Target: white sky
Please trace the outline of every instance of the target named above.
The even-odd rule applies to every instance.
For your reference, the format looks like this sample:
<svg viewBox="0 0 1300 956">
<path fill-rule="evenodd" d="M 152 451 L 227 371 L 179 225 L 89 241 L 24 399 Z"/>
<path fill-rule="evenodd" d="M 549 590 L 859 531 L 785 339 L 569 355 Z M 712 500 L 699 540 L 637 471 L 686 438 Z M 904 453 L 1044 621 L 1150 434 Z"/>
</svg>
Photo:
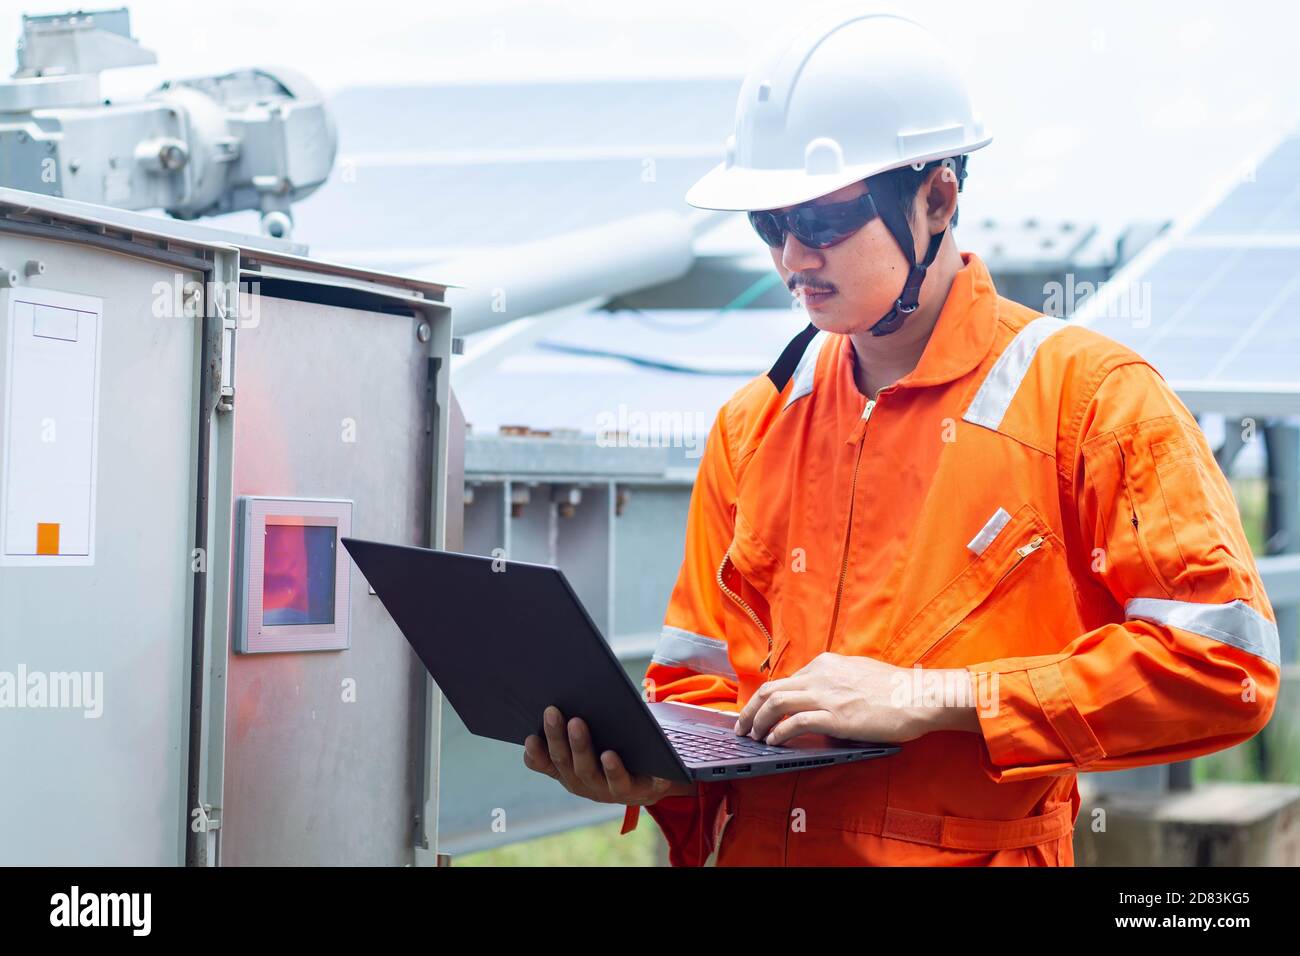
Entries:
<svg viewBox="0 0 1300 956">
<path fill-rule="evenodd" d="M 1099 222 L 1110 230 L 1135 220 L 1177 217 L 1300 118 L 1295 68 L 1300 45 L 1300 5 L 1244 0 L 1237 2 L 1111 0 L 1065 3 L 937 1 L 886 5 L 914 17 L 945 39 L 964 67 L 995 142 L 972 159 L 964 216 L 1073 218 Z M 743 73 L 749 57 L 813 3 L 720 0 L 476 1 L 468 12 L 458 3 L 423 8 L 410 0 L 352 2 L 138 0 L 130 4 L 134 36 L 159 54 L 159 65 L 106 73 L 104 93 L 117 97 L 145 92 L 165 77 L 213 73 L 249 65 L 287 65 L 299 69 L 327 90 L 356 85 L 525 77 Z M 66 12 L 69 3 L 17 0 L 0 12 L 0 64 L 11 73 L 22 13 Z"/>
</svg>

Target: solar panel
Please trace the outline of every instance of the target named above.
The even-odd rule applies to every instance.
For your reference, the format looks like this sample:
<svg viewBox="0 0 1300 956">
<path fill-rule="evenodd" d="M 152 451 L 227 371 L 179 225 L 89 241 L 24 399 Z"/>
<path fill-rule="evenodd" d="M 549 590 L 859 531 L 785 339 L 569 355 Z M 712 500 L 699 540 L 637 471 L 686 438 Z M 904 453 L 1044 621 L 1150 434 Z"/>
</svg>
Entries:
<svg viewBox="0 0 1300 956">
<path fill-rule="evenodd" d="M 643 181 L 641 159 L 557 161 L 526 166 L 502 163 L 435 167 L 413 166 L 370 167 L 359 170 L 354 182 L 327 187 L 295 207 L 296 238 L 309 240 L 314 254 L 368 265 L 401 261 L 425 264 L 483 247 L 531 241 L 660 209 L 688 210 L 681 198 L 689 184 L 711 164 L 706 160 L 657 159 L 654 181 Z"/>
<path fill-rule="evenodd" d="M 491 375 L 457 384 L 457 396 L 474 431 L 492 433 L 501 425 L 520 424 L 536 428 L 562 428 L 597 434 L 625 408 L 629 432 L 635 432 L 637 419 L 655 415 L 677 416 L 685 431 L 704 437 L 724 401 L 755 376 L 766 371 L 789 339 L 806 325 L 806 315 L 789 310 L 743 309 L 719 314 L 710 310 L 672 310 L 596 312 L 569 320 L 527 350 L 503 360 Z M 472 353 L 475 343 L 471 335 L 466 351 Z"/>
<path fill-rule="evenodd" d="M 1218 384 L 1290 384 L 1300 387 L 1300 136 L 1292 135 L 1195 221 L 1182 223 L 1138 257 L 1075 314 L 1077 320 L 1135 349 L 1175 384 L 1208 388 Z"/>
<path fill-rule="evenodd" d="M 1300 136 L 1284 142 L 1253 170 L 1247 167 L 1242 170 L 1242 180 L 1227 197 L 1197 224 L 1190 234 L 1196 236 L 1295 234 L 1300 231 L 1300 145 Z"/>
<path fill-rule="evenodd" d="M 732 122 L 740 79 L 685 79 L 524 84 L 503 83 L 345 90 L 331 100 L 339 132 L 339 160 L 329 182 L 294 208 L 296 239 L 310 244 L 312 255 L 392 271 L 404 271 L 483 248 L 538 239 L 658 210 L 692 212 L 682 199 L 688 187 L 722 158 L 722 141 Z M 213 224 L 245 231 L 260 231 L 255 212 L 214 218 Z"/>
</svg>

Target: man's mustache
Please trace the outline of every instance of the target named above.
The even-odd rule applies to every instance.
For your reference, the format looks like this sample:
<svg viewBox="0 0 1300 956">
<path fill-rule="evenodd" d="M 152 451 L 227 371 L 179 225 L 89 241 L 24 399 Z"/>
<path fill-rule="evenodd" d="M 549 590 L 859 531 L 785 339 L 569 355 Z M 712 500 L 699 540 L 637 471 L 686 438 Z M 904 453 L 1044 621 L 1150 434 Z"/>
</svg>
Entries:
<svg viewBox="0 0 1300 956">
<path fill-rule="evenodd" d="M 822 285 L 795 278 L 793 278 L 787 283 L 792 294 L 797 292 L 799 288 L 815 293 L 836 291 L 833 286 L 827 285 Z"/>
</svg>

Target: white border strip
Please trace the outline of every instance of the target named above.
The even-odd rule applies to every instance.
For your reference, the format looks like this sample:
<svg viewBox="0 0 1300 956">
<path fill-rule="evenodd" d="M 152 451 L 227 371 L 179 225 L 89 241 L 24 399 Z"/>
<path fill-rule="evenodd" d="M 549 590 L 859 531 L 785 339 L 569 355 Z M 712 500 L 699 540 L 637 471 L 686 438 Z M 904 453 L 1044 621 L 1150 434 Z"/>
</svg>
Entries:
<svg viewBox="0 0 1300 956">
<path fill-rule="evenodd" d="M 966 546 L 971 551 L 977 556 L 981 555 L 1003 529 L 1010 520 L 1010 514 L 1000 506 L 978 533 Z"/>
</svg>

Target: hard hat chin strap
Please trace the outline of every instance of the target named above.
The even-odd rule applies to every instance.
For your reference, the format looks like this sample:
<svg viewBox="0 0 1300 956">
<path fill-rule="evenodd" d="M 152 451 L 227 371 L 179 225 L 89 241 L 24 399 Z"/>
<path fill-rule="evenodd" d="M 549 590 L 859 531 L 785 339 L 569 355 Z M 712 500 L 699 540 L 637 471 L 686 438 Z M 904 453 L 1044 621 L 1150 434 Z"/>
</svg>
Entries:
<svg viewBox="0 0 1300 956">
<path fill-rule="evenodd" d="M 875 336 L 881 336 L 897 331 L 912 312 L 918 307 L 920 290 L 928 268 L 936 257 L 943 238 L 947 231 L 946 227 L 943 231 L 931 237 L 926 256 L 921 263 L 913 263 L 902 291 L 891 311 L 870 327 L 869 331 Z M 914 253 L 909 234 L 909 242 L 904 248 L 912 254 L 908 257 L 914 260 Z"/>
<path fill-rule="evenodd" d="M 920 263 L 916 262 L 914 241 L 908 222 L 902 212 L 891 180 L 873 177 L 867 180 L 868 190 L 877 194 L 876 205 L 880 215 L 909 262 L 910 270 L 902 290 L 892 309 L 868 330 L 875 336 L 881 336 L 897 331 L 918 306 L 920 290 L 928 268 L 936 258 L 947 228 L 931 236 L 926 255 Z"/>
</svg>

